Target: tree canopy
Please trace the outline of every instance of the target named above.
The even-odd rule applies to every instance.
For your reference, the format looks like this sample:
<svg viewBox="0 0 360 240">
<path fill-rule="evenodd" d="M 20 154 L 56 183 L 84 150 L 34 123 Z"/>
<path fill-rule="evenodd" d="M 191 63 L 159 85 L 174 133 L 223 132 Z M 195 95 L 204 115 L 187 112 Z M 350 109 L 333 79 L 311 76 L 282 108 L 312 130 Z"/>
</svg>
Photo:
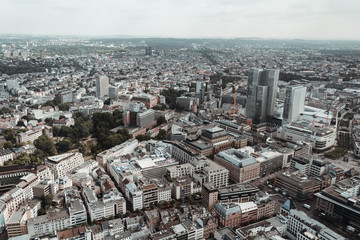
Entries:
<svg viewBox="0 0 360 240">
<path fill-rule="evenodd" d="M 37 149 L 42 151 L 48 156 L 52 156 L 57 154 L 56 148 L 54 143 L 53 139 L 50 138 L 44 135 L 43 135 L 34 141 L 34 145 Z"/>
</svg>

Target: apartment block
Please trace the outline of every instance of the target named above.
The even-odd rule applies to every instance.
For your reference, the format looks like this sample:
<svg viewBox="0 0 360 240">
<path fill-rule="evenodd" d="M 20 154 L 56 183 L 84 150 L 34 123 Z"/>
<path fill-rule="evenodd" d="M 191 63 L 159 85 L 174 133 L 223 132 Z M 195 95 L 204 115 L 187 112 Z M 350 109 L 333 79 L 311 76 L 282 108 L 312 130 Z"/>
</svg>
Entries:
<svg viewBox="0 0 360 240">
<path fill-rule="evenodd" d="M 56 179 L 63 177 L 72 170 L 77 167 L 84 163 L 84 159 L 82 154 L 77 152 L 75 153 L 65 153 L 60 155 L 52 156 L 48 157 L 45 161 L 45 165 L 48 166 L 54 176 L 55 180 Z"/>
</svg>

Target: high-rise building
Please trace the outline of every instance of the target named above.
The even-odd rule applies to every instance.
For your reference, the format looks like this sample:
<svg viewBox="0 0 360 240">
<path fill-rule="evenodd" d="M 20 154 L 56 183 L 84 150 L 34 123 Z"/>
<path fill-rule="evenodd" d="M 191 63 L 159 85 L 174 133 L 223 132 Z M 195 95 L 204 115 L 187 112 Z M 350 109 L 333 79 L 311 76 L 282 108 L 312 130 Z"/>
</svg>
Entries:
<svg viewBox="0 0 360 240">
<path fill-rule="evenodd" d="M 118 93 L 119 91 L 118 87 L 111 86 L 108 88 L 109 94 L 109 98 L 111 98 L 113 100 L 117 100 L 118 98 Z"/>
<path fill-rule="evenodd" d="M 106 95 L 109 95 L 109 78 L 105 76 L 101 76 L 97 78 L 96 83 L 96 96 L 98 97 L 102 97 Z"/>
<path fill-rule="evenodd" d="M 277 86 L 279 75 L 279 70 L 275 69 L 269 70 L 257 69 L 253 69 L 249 71 L 247 93 L 248 97 L 247 101 L 246 112 L 246 116 L 252 118 L 254 123 L 259 123 L 267 121 L 267 116 L 275 114 L 274 113 L 276 98 Z"/>
<path fill-rule="evenodd" d="M 286 88 L 284 104 L 283 117 L 283 121 L 287 123 L 292 122 L 298 120 L 300 113 L 304 111 L 305 98 L 306 92 L 306 87 L 300 86 L 288 86 Z"/>
<path fill-rule="evenodd" d="M 147 46 L 145 49 L 145 55 L 150 56 L 152 55 L 152 47 Z"/>
<path fill-rule="evenodd" d="M 137 116 L 136 121 L 136 125 L 140 127 L 147 127 L 147 126 L 155 121 L 155 113 L 153 109 L 149 109 L 143 112 L 138 113 Z"/>
<path fill-rule="evenodd" d="M 203 83 L 201 81 L 197 81 L 196 84 L 196 93 L 200 93 L 201 89 L 202 89 Z"/>
</svg>

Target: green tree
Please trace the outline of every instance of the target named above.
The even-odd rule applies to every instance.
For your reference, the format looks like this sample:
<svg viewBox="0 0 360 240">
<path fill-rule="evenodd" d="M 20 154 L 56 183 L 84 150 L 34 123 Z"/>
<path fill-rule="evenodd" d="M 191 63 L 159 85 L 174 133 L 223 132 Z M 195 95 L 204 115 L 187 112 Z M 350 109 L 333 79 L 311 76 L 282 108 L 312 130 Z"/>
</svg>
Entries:
<svg viewBox="0 0 360 240">
<path fill-rule="evenodd" d="M 13 129 L 8 128 L 4 130 L 3 129 L 3 133 L 5 140 L 12 142 L 14 145 L 16 142 L 15 133 Z"/>
<path fill-rule="evenodd" d="M 144 135 L 139 135 L 137 136 L 136 137 L 136 138 L 139 142 L 144 141 L 148 141 L 152 138 L 150 136 Z"/>
<path fill-rule="evenodd" d="M 56 148 L 58 153 L 63 153 L 67 152 L 72 149 L 72 142 L 67 138 L 65 138 L 65 139 L 56 144 Z"/>
<path fill-rule="evenodd" d="M 104 101 L 104 105 L 110 105 L 111 99 L 112 98 L 108 98 Z"/>
<path fill-rule="evenodd" d="M 158 140 L 165 140 L 166 139 L 166 135 L 167 135 L 165 130 L 164 129 L 160 129 L 159 132 L 159 133 L 156 137 L 155 139 Z"/>
<path fill-rule="evenodd" d="M 10 141 L 6 141 L 3 146 L 3 148 L 10 149 L 14 148 L 13 147 L 13 143 Z"/>
<path fill-rule="evenodd" d="M 162 124 L 167 123 L 167 119 L 166 121 L 165 116 L 159 116 L 157 119 L 157 126 L 158 126 Z"/>
<path fill-rule="evenodd" d="M 53 139 L 50 138 L 44 135 L 43 135 L 34 141 L 34 146 L 38 149 L 44 152 L 48 156 L 52 156 L 57 154 L 56 148 L 54 143 Z"/>
<path fill-rule="evenodd" d="M 175 108 L 176 101 L 176 98 L 181 96 L 181 93 L 178 91 L 174 89 L 170 88 L 170 89 L 163 90 L 161 93 L 164 97 L 165 95 L 166 102 L 172 110 L 173 109 Z"/>
<path fill-rule="evenodd" d="M 24 122 L 20 120 L 21 121 L 18 121 L 16 126 L 22 127 L 26 127 Z"/>
<path fill-rule="evenodd" d="M 68 103 L 60 103 L 58 106 L 60 111 L 69 111 L 70 107 L 70 103 L 66 102 Z"/>
</svg>

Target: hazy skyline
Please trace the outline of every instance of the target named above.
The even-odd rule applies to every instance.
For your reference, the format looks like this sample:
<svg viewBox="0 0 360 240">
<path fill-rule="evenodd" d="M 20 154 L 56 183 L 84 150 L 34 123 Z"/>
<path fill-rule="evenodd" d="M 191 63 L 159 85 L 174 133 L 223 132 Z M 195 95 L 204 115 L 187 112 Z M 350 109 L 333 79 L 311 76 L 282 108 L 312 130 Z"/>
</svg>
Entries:
<svg viewBox="0 0 360 240">
<path fill-rule="evenodd" d="M 360 33 L 357 29 L 360 22 L 360 0 L 345 0 L 341 1 L 327 0 L 212 0 L 74 0 L 1 0 L 0 34 L 83 35 L 101 36 L 108 35 L 126 35 L 138 37 L 170 37 L 193 38 L 199 37 L 224 38 L 246 37 L 275 38 L 287 39 L 291 38 L 360 40 Z"/>
</svg>

